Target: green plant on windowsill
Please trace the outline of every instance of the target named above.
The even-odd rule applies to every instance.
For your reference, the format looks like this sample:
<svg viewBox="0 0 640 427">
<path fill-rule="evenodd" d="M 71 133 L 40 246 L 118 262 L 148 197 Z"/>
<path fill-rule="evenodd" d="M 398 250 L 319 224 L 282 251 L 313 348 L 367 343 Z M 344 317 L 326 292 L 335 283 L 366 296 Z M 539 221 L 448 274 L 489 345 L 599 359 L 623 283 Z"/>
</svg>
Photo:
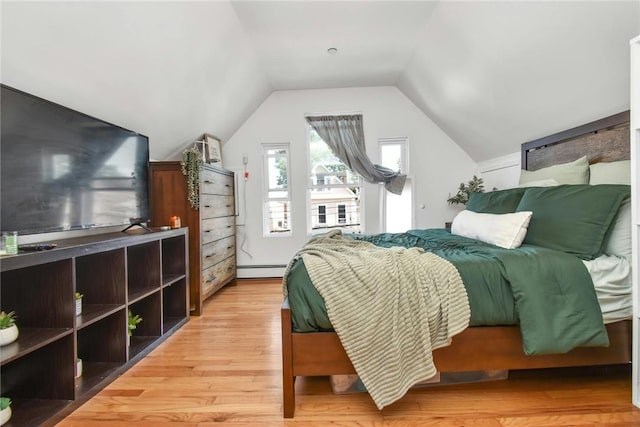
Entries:
<svg viewBox="0 0 640 427">
<path fill-rule="evenodd" d="M 6 329 L 16 324 L 16 319 L 15 312 L 9 312 L 7 313 L 3 311 L 0 311 L 0 330 L 2 329 Z"/>
<path fill-rule="evenodd" d="M 472 179 L 467 184 L 463 183 L 460 183 L 457 193 L 453 196 L 449 195 L 451 196 L 447 199 L 448 204 L 453 205 L 461 204 L 465 205 L 468 201 L 470 194 L 476 192 L 484 192 L 484 186 L 483 179 L 478 177 L 474 175 Z"/>
<path fill-rule="evenodd" d="M 128 310 L 128 336 L 132 336 L 133 331 L 136 329 L 138 324 L 142 322 L 143 318 L 139 315 L 133 315 L 131 311 L 132 310 Z"/>
<path fill-rule="evenodd" d="M 181 166 L 181 173 L 186 176 L 187 184 L 187 198 L 190 204 L 193 209 L 199 209 L 199 189 L 200 183 L 199 181 L 201 168 L 203 164 L 202 155 L 196 145 L 183 151 L 182 155 Z"/>
</svg>

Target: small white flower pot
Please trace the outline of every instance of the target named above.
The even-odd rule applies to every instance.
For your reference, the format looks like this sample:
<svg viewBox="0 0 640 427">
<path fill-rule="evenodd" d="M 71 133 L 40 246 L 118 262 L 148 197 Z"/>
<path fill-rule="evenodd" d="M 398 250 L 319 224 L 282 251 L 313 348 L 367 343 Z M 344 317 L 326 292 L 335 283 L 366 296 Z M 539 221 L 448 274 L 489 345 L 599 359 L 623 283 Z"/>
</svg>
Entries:
<svg viewBox="0 0 640 427">
<path fill-rule="evenodd" d="M 5 424 L 11 419 L 12 413 L 11 406 L 8 406 L 8 407 L 2 410 L 0 410 L 0 426 L 4 425 Z"/>
<path fill-rule="evenodd" d="M 78 378 L 82 376 L 83 368 L 83 364 L 82 359 L 78 358 L 77 360 L 76 367 L 76 373 L 75 378 Z"/>
<path fill-rule="evenodd" d="M 82 311 L 82 298 L 75 300 L 75 306 L 76 316 L 77 316 L 81 315 Z"/>
<path fill-rule="evenodd" d="M 13 342 L 18 338 L 19 332 L 17 326 L 14 324 L 8 328 L 0 329 L 0 346 L 9 344 Z"/>
</svg>

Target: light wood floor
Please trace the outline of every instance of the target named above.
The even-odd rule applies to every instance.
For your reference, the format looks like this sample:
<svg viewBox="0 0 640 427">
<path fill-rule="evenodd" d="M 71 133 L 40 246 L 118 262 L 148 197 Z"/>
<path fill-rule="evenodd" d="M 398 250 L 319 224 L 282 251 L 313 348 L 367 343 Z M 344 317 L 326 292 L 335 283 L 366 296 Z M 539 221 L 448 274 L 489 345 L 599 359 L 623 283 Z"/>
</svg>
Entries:
<svg viewBox="0 0 640 427">
<path fill-rule="evenodd" d="M 283 420 L 281 402 L 281 354 L 279 310 L 282 299 L 280 281 L 239 281 L 238 285 L 224 288 L 206 303 L 203 316 L 195 317 L 153 352 L 64 420 L 57 426 L 211 426 L 225 424 L 233 426 L 278 426 L 294 424 L 302 426 L 410 426 L 459 426 L 482 427 L 505 426 L 621 426 L 640 425 L 640 411 L 631 404 L 631 377 L 628 367 L 610 368 L 606 370 L 532 371 L 511 372 L 508 380 L 481 383 L 424 388 L 411 391 L 399 401 L 379 412 L 367 394 L 333 395 L 328 378 L 299 378 L 297 382 L 297 406 L 294 420 Z"/>
</svg>

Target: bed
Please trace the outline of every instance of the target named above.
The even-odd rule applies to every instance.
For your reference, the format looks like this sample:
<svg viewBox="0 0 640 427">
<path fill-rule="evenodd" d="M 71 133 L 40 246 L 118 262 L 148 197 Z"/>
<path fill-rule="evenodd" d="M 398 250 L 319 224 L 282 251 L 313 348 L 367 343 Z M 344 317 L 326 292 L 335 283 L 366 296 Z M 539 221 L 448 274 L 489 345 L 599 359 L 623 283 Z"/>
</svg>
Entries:
<svg viewBox="0 0 640 427">
<path fill-rule="evenodd" d="M 631 321 L 627 319 L 620 320 L 615 318 L 605 325 L 609 343 L 608 347 L 578 347 L 564 353 L 554 354 L 525 355 L 520 327 L 516 325 L 504 326 L 472 326 L 455 335 L 450 345 L 434 350 L 432 356 L 439 372 L 452 372 L 525 369 L 559 367 L 622 364 L 629 363 L 631 359 Z M 573 161 L 585 155 L 590 163 L 606 163 L 629 159 L 629 112 L 624 112 L 575 128 L 523 144 L 522 149 L 522 168 L 533 172 L 543 170 L 551 165 Z M 293 417 L 295 410 L 295 392 L 294 385 L 296 376 L 325 376 L 357 373 L 336 333 L 330 330 L 315 332 L 296 332 L 293 328 L 293 316 L 287 299 L 281 309 L 283 377 L 283 410 L 285 419 Z M 474 357 L 468 357 L 471 350 Z M 534 173 L 530 178 L 538 178 Z"/>
</svg>

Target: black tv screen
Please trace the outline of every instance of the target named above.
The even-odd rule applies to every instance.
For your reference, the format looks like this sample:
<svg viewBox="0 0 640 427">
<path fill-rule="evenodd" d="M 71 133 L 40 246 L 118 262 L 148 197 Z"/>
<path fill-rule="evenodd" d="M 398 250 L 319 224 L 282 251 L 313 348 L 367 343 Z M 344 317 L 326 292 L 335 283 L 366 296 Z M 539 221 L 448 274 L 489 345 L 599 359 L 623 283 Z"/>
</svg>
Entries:
<svg viewBox="0 0 640 427">
<path fill-rule="evenodd" d="M 30 234 L 93 228 L 146 222 L 149 216 L 148 199 L 148 172 L 149 146 L 148 137 L 6 86 L 2 84 L 0 98 L 0 163 L 1 231 L 16 231 L 20 234 Z"/>
</svg>

